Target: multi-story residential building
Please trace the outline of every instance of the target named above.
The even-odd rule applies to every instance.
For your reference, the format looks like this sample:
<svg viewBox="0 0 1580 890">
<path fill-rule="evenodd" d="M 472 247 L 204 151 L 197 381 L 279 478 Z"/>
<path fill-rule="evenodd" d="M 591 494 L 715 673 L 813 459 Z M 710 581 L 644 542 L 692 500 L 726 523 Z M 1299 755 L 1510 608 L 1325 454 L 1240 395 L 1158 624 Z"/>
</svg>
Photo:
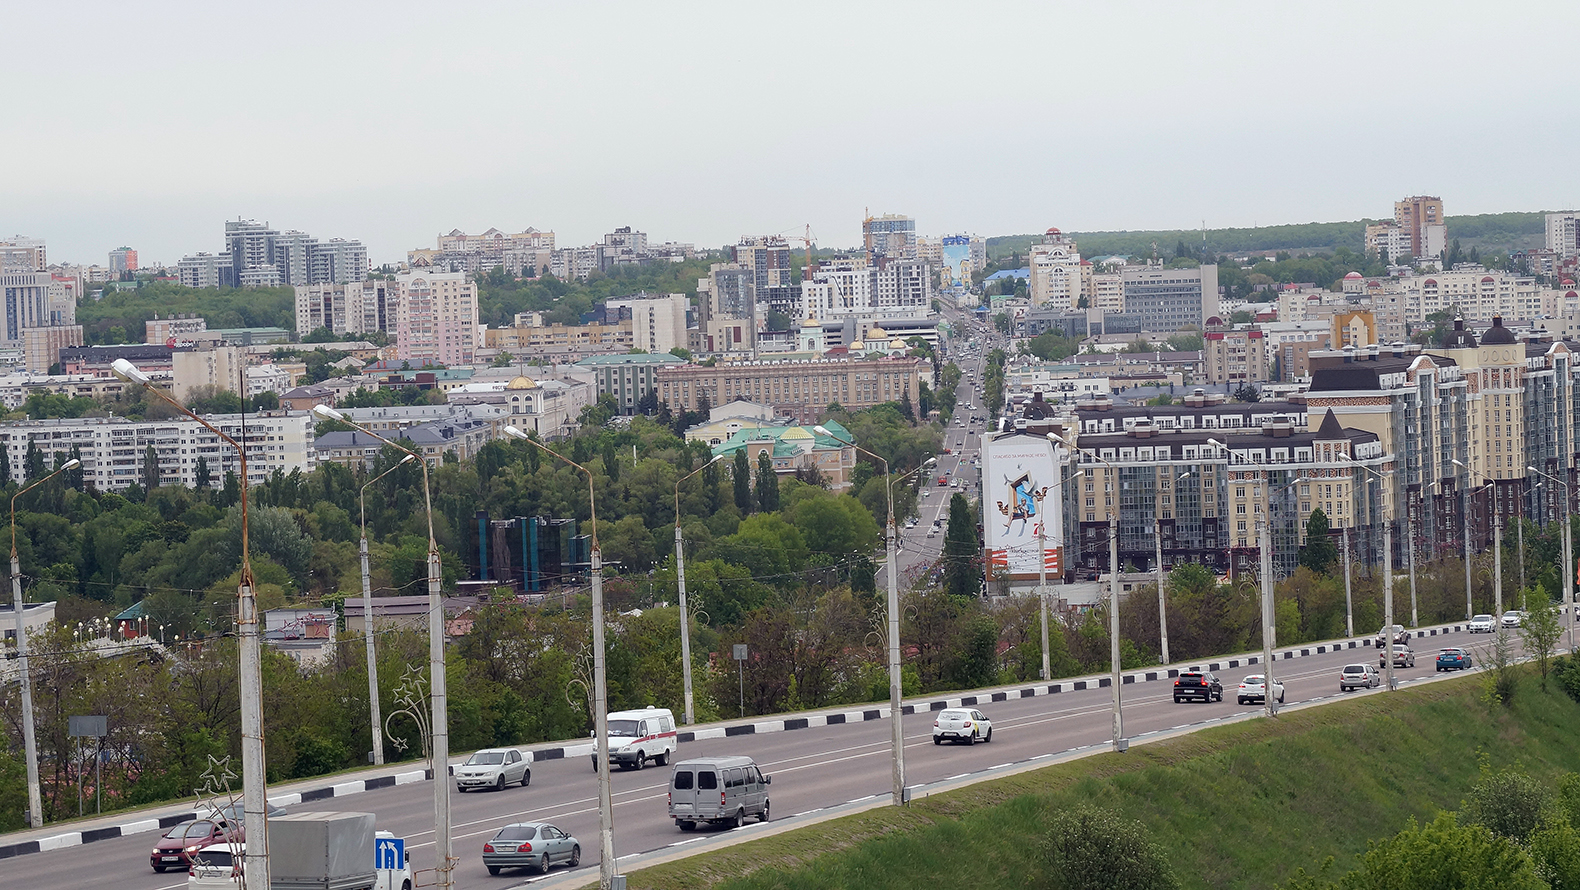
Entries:
<svg viewBox="0 0 1580 890">
<path fill-rule="evenodd" d="M 179 345 L 175 341 L 179 341 L 207 331 L 207 320 L 195 314 L 176 314 L 160 318 L 156 313 L 153 319 L 145 321 L 145 344 L 161 344 L 172 347 Z"/>
<path fill-rule="evenodd" d="M 23 329 L 50 326 L 52 320 L 50 313 L 50 292 L 54 277 L 49 272 L 0 272 L 0 289 L 3 293 L 4 325 L 4 339 L 14 345 L 21 343 Z"/>
<path fill-rule="evenodd" d="M 1219 314 L 1219 293 L 1217 265 L 1202 265 L 1197 268 L 1170 268 L 1150 266 L 1127 266 L 1122 269 L 1125 314 L 1138 321 L 1142 330 L 1164 334 L 1172 333 L 1188 326 L 1203 328 L 1208 319 Z"/>
<path fill-rule="evenodd" d="M 206 345 L 201 347 L 168 348 L 172 392 L 179 401 L 190 402 L 199 389 L 226 391 L 243 395 L 246 365 L 246 351 L 240 346 Z M 138 363 L 146 371 L 150 369 L 143 364 Z M 253 393 L 244 393 L 250 397 Z"/>
<path fill-rule="evenodd" d="M 606 320 L 611 323 L 627 319 L 631 321 L 635 346 L 651 353 L 666 353 L 678 346 L 688 346 L 687 321 L 688 298 L 683 294 L 656 294 L 640 293 L 632 296 L 606 300 Z"/>
<path fill-rule="evenodd" d="M 118 276 L 125 273 L 138 271 L 138 259 L 136 250 L 128 247 L 122 247 L 110 251 L 108 258 L 108 266 L 112 274 Z"/>
<path fill-rule="evenodd" d="M 317 283 L 346 283 L 363 280 L 369 271 L 369 262 L 366 247 L 357 241 L 335 238 L 324 242 L 313 244 L 308 257 L 309 281 Z"/>
<path fill-rule="evenodd" d="M 416 249 L 408 252 L 408 264 L 414 268 L 432 267 L 442 270 L 478 273 L 501 267 L 513 275 L 535 277 L 548 271 L 555 244 L 555 234 L 530 228 L 521 233 L 505 233 L 493 227 L 480 234 L 471 235 L 455 230 L 439 236 L 437 249 Z"/>
<path fill-rule="evenodd" d="M 414 270 L 397 274 L 398 300 L 395 318 L 397 359 L 413 364 L 468 365 L 474 360 L 477 340 L 477 285 L 466 273 Z"/>
<path fill-rule="evenodd" d="M 861 258 L 842 258 L 819 264 L 809 280 L 803 280 L 800 318 L 826 319 L 848 315 L 859 315 L 875 311 L 900 311 L 912 314 L 926 313 L 930 308 L 932 297 L 931 277 L 924 262 L 916 259 L 882 260 L 875 266 L 863 265 Z"/>
<path fill-rule="evenodd" d="M 917 254 L 916 228 L 914 219 L 909 216 L 886 214 L 879 217 L 867 216 L 863 221 L 863 240 L 868 265 L 876 265 L 879 258 L 900 259 L 915 259 Z"/>
<path fill-rule="evenodd" d="M 712 367 L 690 364 L 662 367 L 656 373 L 659 400 L 675 411 L 696 411 L 704 403 L 717 406 L 739 399 L 772 406 L 777 415 L 791 417 L 801 423 L 816 423 L 835 401 L 847 409 L 858 410 L 908 398 L 913 405 L 919 404 L 919 382 L 931 378 L 931 364 L 923 359 L 892 356 L 876 359 L 767 360 L 719 363 Z"/>
<path fill-rule="evenodd" d="M 1574 211 L 1545 214 L 1545 248 L 1561 258 L 1572 258 L 1580 256 L 1580 212 Z"/>
<path fill-rule="evenodd" d="M 37 373 L 47 373 L 58 364 L 60 350 L 84 344 L 83 326 L 74 324 L 63 324 L 40 327 L 31 327 L 22 329 L 22 344 L 25 369 Z"/>
<path fill-rule="evenodd" d="M 1031 306 L 1035 309 L 1073 309 L 1078 306 L 1082 287 L 1082 265 L 1075 241 L 1065 237 L 1058 228 L 1049 228 L 1045 234 L 1043 242 L 1032 246 L 1029 258 Z"/>
<path fill-rule="evenodd" d="M 1086 308 L 1099 310 L 1107 314 L 1118 314 L 1124 312 L 1124 277 L 1118 270 L 1121 264 L 1104 263 L 1101 267 L 1083 259 L 1080 263 L 1081 277 L 1081 294 L 1086 300 Z"/>
<path fill-rule="evenodd" d="M 1411 196 L 1394 203 L 1394 220 L 1408 236 L 1410 245 L 1409 255 L 1418 258 L 1432 258 L 1441 257 L 1446 247 L 1446 230 L 1443 203 L 1440 198 L 1432 196 Z"/>
<path fill-rule="evenodd" d="M 382 278 L 369 278 L 340 284 L 316 284 L 294 288 L 296 328 L 298 334 L 305 335 L 323 326 L 338 335 L 352 333 L 391 332 L 395 330 L 400 287 L 398 281 Z"/>
<path fill-rule="evenodd" d="M 178 274 L 180 282 L 184 287 L 195 288 L 217 288 L 237 286 L 237 279 L 231 257 L 227 254 L 215 255 L 201 252 L 197 254 L 182 257 L 178 265 Z"/>
<path fill-rule="evenodd" d="M 737 263 L 711 265 L 708 277 L 698 279 L 697 328 L 699 351 L 710 354 L 754 354 L 757 348 L 758 314 L 756 294 L 757 271 Z"/>
<path fill-rule="evenodd" d="M 267 286 L 302 286 L 311 284 L 342 283 L 361 280 L 368 271 L 367 251 L 360 242 L 338 239 L 322 242 L 310 235 L 297 231 L 279 231 L 264 223 L 239 219 L 225 223 L 226 252 L 230 261 L 233 281 L 244 287 Z"/>
<path fill-rule="evenodd" d="M 623 414 L 634 414 L 640 401 L 650 392 L 657 392 L 659 388 L 659 374 L 664 369 L 684 365 L 684 360 L 667 352 L 660 353 L 590 356 L 575 363 L 577 367 L 593 370 L 598 395 L 610 394 Z M 671 408 L 679 410 L 672 402 Z"/>
<path fill-rule="evenodd" d="M 1265 334 L 1259 329 L 1234 329 L 1224 325 L 1210 325 L 1204 336 L 1205 382 L 1216 385 L 1229 385 L 1265 382 L 1270 378 Z"/>
<path fill-rule="evenodd" d="M 1395 221 L 1389 220 L 1376 224 L 1366 226 L 1364 234 L 1365 249 L 1369 256 L 1381 257 L 1386 262 L 1396 262 L 1404 257 L 1412 256 L 1412 243 L 1411 232 Z"/>
<path fill-rule="evenodd" d="M 41 272 L 47 269 L 47 253 L 45 239 L 17 235 L 4 239 L 0 239 L 0 272 Z"/>
<path fill-rule="evenodd" d="M 1330 332 L 1302 332 L 1291 334 L 1272 344 L 1276 358 L 1276 371 L 1273 375 L 1279 382 L 1291 382 L 1309 379 L 1311 372 L 1311 354 L 1329 349 Z"/>
<path fill-rule="evenodd" d="M 519 315 L 515 325 L 485 329 L 483 348 L 517 357 L 572 362 L 589 355 L 629 352 L 635 345 L 631 320 L 627 319 L 610 324 L 596 323 L 576 325 L 525 323 Z"/>
<path fill-rule="evenodd" d="M 25 458 L 30 440 L 44 453 L 46 466 L 52 467 L 78 449 L 86 481 L 102 491 L 118 491 L 141 480 L 147 447 L 155 447 L 162 484 L 195 485 L 199 460 L 207 462 L 212 487 L 222 488 L 226 473 L 241 474 L 236 450 L 195 421 L 184 419 L 136 422 L 117 417 L 29 420 L 0 424 L 0 447 L 6 447 L 14 475 L 25 476 Z M 266 412 L 260 414 L 207 416 L 209 422 L 246 448 L 250 485 L 262 484 L 272 473 L 310 472 L 314 465 L 312 415 L 305 413 Z"/>
<path fill-rule="evenodd" d="M 791 249 L 784 237 L 776 236 L 742 237 L 739 243 L 730 248 L 732 262 L 752 272 L 756 301 L 771 311 L 777 311 L 794 318 L 799 309 L 799 295 L 792 281 L 793 270 Z"/>
<path fill-rule="evenodd" d="M 1543 314 L 1543 292 L 1534 278 L 1487 269 L 1477 264 L 1458 264 L 1451 271 L 1388 280 L 1379 284 L 1382 288 L 1403 291 L 1403 316 L 1408 323 L 1418 326 L 1426 325 L 1428 316 L 1453 308 L 1470 320 L 1487 320 L 1497 315 L 1509 318 L 1536 318 Z"/>
</svg>

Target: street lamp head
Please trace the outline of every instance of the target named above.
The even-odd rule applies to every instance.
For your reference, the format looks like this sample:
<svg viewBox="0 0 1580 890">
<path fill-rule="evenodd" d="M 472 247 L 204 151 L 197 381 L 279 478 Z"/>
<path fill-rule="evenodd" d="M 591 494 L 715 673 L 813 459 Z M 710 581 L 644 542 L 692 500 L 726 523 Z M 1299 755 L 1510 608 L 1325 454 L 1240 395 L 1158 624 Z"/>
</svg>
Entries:
<svg viewBox="0 0 1580 890">
<path fill-rule="evenodd" d="M 407 453 L 402 459 L 397 462 L 396 467 L 417 459 L 415 454 Z"/>
<path fill-rule="evenodd" d="M 70 470 L 75 469 L 81 466 L 81 460 L 73 458 L 65 462 L 60 468 L 62 470 Z"/>
<path fill-rule="evenodd" d="M 1456 459 L 1451 459 L 1451 463 L 1465 470 L 1465 465 Z"/>
<path fill-rule="evenodd" d="M 706 466 L 711 464 L 716 463 L 726 457 L 726 453 L 720 453 L 715 455 L 711 458 Z"/>
<path fill-rule="evenodd" d="M 1540 473 L 1534 466 L 1526 466 L 1527 471 L 1534 473 Z"/>
<path fill-rule="evenodd" d="M 524 432 L 514 425 L 506 425 L 503 431 L 507 437 L 523 440 L 530 438 Z"/>
<path fill-rule="evenodd" d="M 319 404 L 312 409 L 312 413 L 324 419 L 340 421 L 344 421 L 347 419 L 344 414 L 327 405 Z"/>
<path fill-rule="evenodd" d="M 112 373 L 117 377 L 127 382 L 145 386 L 151 384 L 151 378 L 129 361 L 123 358 L 115 360 L 112 364 Z"/>
<path fill-rule="evenodd" d="M 814 431 L 819 434 L 832 437 L 832 433 L 823 425 L 814 425 Z"/>
<path fill-rule="evenodd" d="M 1183 480 L 1192 475 L 1193 475 L 1193 471 L 1187 471 L 1179 475 L 1177 480 Z"/>
</svg>

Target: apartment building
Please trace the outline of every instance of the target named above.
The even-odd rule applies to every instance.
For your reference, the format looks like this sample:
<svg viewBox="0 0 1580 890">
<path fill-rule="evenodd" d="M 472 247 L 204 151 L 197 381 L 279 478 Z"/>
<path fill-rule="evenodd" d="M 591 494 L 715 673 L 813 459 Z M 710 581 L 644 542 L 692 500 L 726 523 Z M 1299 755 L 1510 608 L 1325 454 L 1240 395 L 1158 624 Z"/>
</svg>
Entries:
<svg viewBox="0 0 1580 890">
<path fill-rule="evenodd" d="M 230 258 L 234 280 L 245 286 L 295 286 L 325 283 L 345 283 L 362 279 L 369 269 L 366 250 L 360 242 L 334 238 L 322 243 L 312 236 L 296 230 L 278 231 L 267 223 L 238 219 L 225 222 L 226 252 Z"/>
<path fill-rule="evenodd" d="M 338 335 L 353 333 L 390 332 L 394 330 L 400 289 L 397 281 L 383 278 L 369 278 L 340 284 L 330 283 L 299 286 L 294 289 L 296 328 L 298 334 L 304 335 L 323 327 Z"/>
<path fill-rule="evenodd" d="M 1454 308 L 1468 319 L 1488 320 L 1496 315 L 1508 318 L 1537 318 L 1545 314 L 1547 292 L 1537 284 L 1535 278 L 1488 269 L 1478 264 L 1457 264 L 1453 270 L 1387 280 L 1378 284 L 1379 289 L 1402 293 L 1403 318 L 1409 323 L 1418 326 L 1425 325 L 1429 315 Z"/>
<path fill-rule="evenodd" d="M 1032 309 L 1073 309 L 1078 306 L 1082 289 L 1082 271 L 1081 258 L 1074 240 L 1065 237 L 1058 228 L 1048 228 L 1042 243 L 1033 245 L 1028 260 L 1030 279 L 1029 287 Z"/>
<path fill-rule="evenodd" d="M 675 348 L 688 346 L 687 319 L 689 300 L 684 294 L 651 294 L 645 293 L 605 301 L 606 323 L 615 323 L 622 320 L 630 320 L 635 348 L 645 349 L 650 353 L 666 353 Z"/>
<path fill-rule="evenodd" d="M 614 398 L 622 414 L 634 414 L 641 399 L 650 392 L 659 391 L 659 374 L 663 369 L 677 367 L 685 364 L 684 360 L 670 353 L 658 353 L 591 356 L 576 362 L 576 367 L 587 369 L 593 372 L 599 396 L 607 394 Z M 680 410 L 672 401 L 671 409 Z"/>
<path fill-rule="evenodd" d="M 1545 248 L 1560 258 L 1574 258 L 1580 255 L 1580 212 L 1574 211 L 1545 214 Z"/>
<path fill-rule="evenodd" d="M 1258 329 L 1237 330 L 1221 325 L 1211 325 L 1204 335 L 1204 366 L 1206 382 L 1215 385 L 1229 385 L 1265 382 L 1270 379 L 1266 336 Z"/>
<path fill-rule="evenodd" d="M 178 263 L 178 276 L 182 286 L 190 288 L 213 288 L 236 287 L 238 282 L 232 261 L 228 254 L 212 254 L 201 252 L 193 255 L 183 256 Z"/>
<path fill-rule="evenodd" d="M 1394 203 L 1394 220 L 1409 240 L 1409 255 L 1418 258 L 1432 258 L 1441 257 L 1446 247 L 1446 231 L 1443 201 L 1437 196 L 1410 196 Z"/>
<path fill-rule="evenodd" d="M 555 233 L 529 228 L 522 232 L 509 234 L 494 227 L 475 235 L 455 230 L 437 237 L 437 249 L 415 249 L 408 252 L 408 265 L 414 268 L 431 268 L 442 271 L 480 273 L 501 267 L 513 275 L 535 277 L 548 271 L 555 244 Z"/>
<path fill-rule="evenodd" d="M 0 272 L 44 272 L 47 267 L 47 252 L 45 239 L 17 235 L 0 240 Z"/>
<path fill-rule="evenodd" d="M 866 216 L 863 221 L 863 241 L 868 265 L 876 265 L 879 259 L 914 259 L 917 255 L 917 243 L 915 219 L 902 215 L 886 214 L 878 217 Z"/>
<path fill-rule="evenodd" d="M 757 285 L 758 275 L 756 270 L 737 263 L 711 265 L 708 276 L 698 280 L 697 309 L 697 351 L 709 354 L 743 354 L 749 357 L 756 353 L 758 326 Z"/>
<path fill-rule="evenodd" d="M 198 423 L 188 419 L 136 422 L 117 417 L 33 420 L 0 423 L 0 447 L 6 448 L 13 472 L 25 484 L 25 459 L 30 441 L 36 444 L 50 468 L 78 449 L 86 481 L 102 491 L 118 491 L 140 480 L 148 446 L 155 447 L 162 483 L 195 486 L 199 460 L 206 462 L 214 489 L 222 487 L 226 473 L 241 474 L 236 450 Z M 247 476 L 251 485 L 261 484 L 273 473 L 310 472 L 314 465 L 312 415 L 304 413 L 268 412 L 259 414 L 207 416 L 208 421 L 247 449 Z"/>
<path fill-rule="evenodd" d="M 696 411 L 703 402 L 718 406 L 738 399 L 772 406 L 777 416 L 788 416 L 800 423 L 818 422 L 830 404 L 836 402 L 853 411 L 908 398 L 913 406 L 919 403 L 919 382 L 931 377 L 931 364 L 923 359 L 892 356 L 878 359 L 798 359 L 721 362 L 712 367 L 690 364 L 661 367 L 655 372 L 659 400 L 675 411 Z"/>
<path fill-rule="evenodd" d="M 838 258 L 819 265 L 802 284 L 802 302 L 798 317 L 822 319 L 880 311 L 926 312 L 930 309 L 932 297 L 931 277 L 924 262 L 917 259 L 882 259 L 875 265 L 865 265 L 861 258 Z"/>
<path fill-rule="evenodd" d="M 737 244 L 729 248 L 732 263 L 752 271 L 755 300 L 769 311 L 777 311 L 794 318 L 799 310 L 799 291 L 792 282 L 793 270 L 791 248 L 782 236 L 742 237 Z"/>
<path fill-rule="evenodd" d="M 128 247 L 122 247 L 108 252 L 108 267 L 111 273 L 117 276 L 130 272 L 138 271 L 138 258 L 136 250 Z"/>
<path fill-rule="evenodd" d="M 517 358 L 550 359 L 556 361 L 574 361 L 589 355 L 627 352 L 635 346 L 632 320 L 628 319 L 609 324 L 595 322 L 587 325 L 540 324 L 525 323 L 519 315 L 516 324 L 484 330 L 483 349 L 505 353 Z"/>
<path fill-rule="evenodd" d="M 467 273 L 412 270 L 396 275 L 397 298 L 395 321 L 397 359 L 417 367 L 424 364 L 449 365 L 469 365 L 474 361 L 477 345 L 477 285 Z"/>
</svg>

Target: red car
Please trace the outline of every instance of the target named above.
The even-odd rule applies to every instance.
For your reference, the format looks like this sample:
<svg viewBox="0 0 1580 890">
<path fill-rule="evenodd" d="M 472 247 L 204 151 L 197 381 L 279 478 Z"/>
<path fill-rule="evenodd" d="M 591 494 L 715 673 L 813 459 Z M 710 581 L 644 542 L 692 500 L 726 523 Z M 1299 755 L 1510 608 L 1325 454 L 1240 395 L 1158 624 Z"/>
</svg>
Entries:
<svg viewBox="0 0 1580 890">
<path fill-rule="evenodd" d="M 233 826 L 227 820 L 200 819 L 184 821 L 173 827 L 157 841 L 151 853 L 151 865 L 156 874 L 172 868 L 185 869 L 190 867 L 192 854 L 213 844 L 244 840 L 244 832 L 239 824 Z"/>
</svg>

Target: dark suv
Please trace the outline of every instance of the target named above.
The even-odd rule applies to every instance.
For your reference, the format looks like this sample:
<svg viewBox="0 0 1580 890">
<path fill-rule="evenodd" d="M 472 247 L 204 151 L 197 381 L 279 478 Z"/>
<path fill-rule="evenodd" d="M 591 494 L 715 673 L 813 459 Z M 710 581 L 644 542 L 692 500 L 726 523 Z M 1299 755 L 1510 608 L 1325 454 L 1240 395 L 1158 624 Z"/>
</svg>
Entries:
<svg viewBox="0 0 1580 890">
<path fill-rule="evenodd" d="M 1181 672 L 1175 681 L 1173 695 L 1176 704 L 1191 698 L 1197 698 L 1204 702 L 1223 701 L 1223 688 L 1221 683 L 1213 674 L 1206 672 Z"/>
</svg>

